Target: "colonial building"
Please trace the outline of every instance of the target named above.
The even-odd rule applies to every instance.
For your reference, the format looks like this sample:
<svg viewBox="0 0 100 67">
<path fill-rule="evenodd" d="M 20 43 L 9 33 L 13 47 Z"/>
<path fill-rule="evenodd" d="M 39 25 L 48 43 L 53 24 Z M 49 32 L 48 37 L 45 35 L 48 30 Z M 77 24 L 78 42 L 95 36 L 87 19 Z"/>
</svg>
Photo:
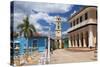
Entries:
<svg viewBox="0 0 100 67">
<path fill-rule="evenodd" d="M 81 10 L 77 12 L 68 19 L 68 21 L 70 24 L 70 28 L 68 29 L 69 43 L 69 47 L 96 47 L 97 45 L 97 7 L 95 6 L 87 6 L 89 7 L 85 7 L 81 9 Z"/>
<path fill-rule="evenodd" d="M 55 33 L 55 45 L 57 45 L 57 48 L 62 48 L 62 44 L 61 37 L 61 19 L 58 15 L 56 18 L 56 22 L 55 20 L 56 24 Z"/>
</svg>

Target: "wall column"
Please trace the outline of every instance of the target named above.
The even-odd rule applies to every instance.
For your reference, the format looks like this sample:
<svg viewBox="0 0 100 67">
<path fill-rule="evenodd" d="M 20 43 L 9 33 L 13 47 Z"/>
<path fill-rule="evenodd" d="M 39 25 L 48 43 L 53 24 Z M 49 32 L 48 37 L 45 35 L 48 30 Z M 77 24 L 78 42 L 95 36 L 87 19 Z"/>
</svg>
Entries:
<svg viewBox="0 0 100 67">
<path fill-rule="evenodd" d="M 71 37 L 69 35 L 69 41 L 68 39 L 69 43 L 69 47 L 73 47 L 71 45 Z"/>
<path fill-rule="evenodd" d="M 97 47 L 97 43 L 96 36 L 94 36 L 94 47 Z"/>
<path fill-rule="evenodd" d="M 93 48 L 93 35 L 92 26 L 90 26 L 89 29 L 89 47 L 92 46 Z"/>
<path fill-rule="evenodd" d="M 87 32 L 83 32 L 83 47 L 86 47 L 86 34 L 85 33 Z"/>
<path fill-rule="evenodd" d="M 79 47 L 82 47 L 81 38 L 81 34 L 79 32 Z"/>
<path fill-rule="evenodd" d="M 73 48 L 74 46 L 74 38 L 73 36 L 72 40 Z"/>
<path fill-rule="evenodd" d="M 93 36 L 94 34 L 93 39 L 93 46 L 96 47 L 97 47 L 97 30 L 95 29 L 93 29 Z"/>
<path fill-rule="evenodd" d="M 77 34 L 75 37 L 75 47 L 78 47 L 77 40 Z"/>
<path fill-rule="evenodd" d="M 59 48 L 62 48 L 62 43 L 60 38 L 59 43 Z"/>
</svg>

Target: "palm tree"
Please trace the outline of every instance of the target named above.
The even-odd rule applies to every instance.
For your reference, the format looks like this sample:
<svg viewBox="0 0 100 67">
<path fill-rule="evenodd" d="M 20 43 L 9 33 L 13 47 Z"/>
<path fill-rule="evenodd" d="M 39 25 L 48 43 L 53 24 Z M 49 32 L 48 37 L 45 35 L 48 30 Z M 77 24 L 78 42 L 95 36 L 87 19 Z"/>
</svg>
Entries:
<svg viewBox="0 0 100 67">
<path fill-rule="evenodd" d="M 21 29 L 20 33 L 21 32 L 22 33 L 23 32 L 25 37 L 27 38 L 31 37 L 33 31 L 33 33 L 36 33 L 36 30 L 34 26 L 35 25 L 33 25 L 29 23 L 29 20 L 28 16 L 22 20 L 24 21 L 22 22 L 25 22 L 17 26 L 17 29 Z"/>
<path fill-rule="evenodd" d="M 25 22 L 17 26 L 17 30 L 18 29 L 22 30 L 20 31 L 21 35 L 23 33 L 25 38 L 27 39 L 28 42 L 28 40 L 32 35 L 33 37 L 33 33 L 36 33 L 36 29 L 35 29 L 34 25 L 30 24 L 29 21 L 29 17 L 27 15 L 27 17 L 23 19 L 23 22 Z M 28 44 L 27 42 L 27 51 L 29 49 Z M 32 52 L 32 49 L 31 50 Z M 28 51 L 27 52 L 28 54 Z"/>
</svg>

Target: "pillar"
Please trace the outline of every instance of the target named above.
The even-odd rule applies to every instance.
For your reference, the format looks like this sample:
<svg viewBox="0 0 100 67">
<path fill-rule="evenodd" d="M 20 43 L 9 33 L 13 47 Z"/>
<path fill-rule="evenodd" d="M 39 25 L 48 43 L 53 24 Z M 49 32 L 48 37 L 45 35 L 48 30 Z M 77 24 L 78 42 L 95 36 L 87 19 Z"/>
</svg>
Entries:
<svg viewBox="0 0 100 67">
<path fill-rule="evenodd" d="M 60 38 L 59 43 L 59 48 L 62 48 L 62 43 Z"/>
<path fill-rule="evenodd" d="M 72 47 L 74 47 L 74 37 L 72 40 Z"/>
<path fill-rule="evenodd" d="M 90 26 L 89 29 L 89 48 L 90 46 L 93 47 L 93 35 L 92 26 Z"/>
<path fill-rule="evenodd" d="M 71 37 L 69 35 L 69 41 L 68 39 L 69 43 L 69 47 L 71 47 Z"/>
<path fill-rule="evenodd" d="M 97 43 L 96 36 L 94 36 L 94 47 L 97 47 Z"/>
<path fill-rule="evenodd" d="M 86 34 L 85 33 L 87 32 L 83 32 L 83 47 L 86 47 Z"/>
<path fill-rule="evenodd" d="M 77 34 L 75 37 L 75 47 L 78 47 L 77 42 Z"/>
<path fill-rule="evenodd" d="M 56 50 L 58 47 L 57 42 L 56 38 L 54 43 Z"/>
<path fill-rule="evenodd" d="M 94 34 L 93 39 L 93 46 L 96 47 L 97 47 L 97 31 L 94 27 L 93 32 L 93 36 Z"/>
<path fill-rule="evenodd" d="M 81 38 L 81 34 L 79 34 L 79 47 L 82 47 Z"/>
</svg>

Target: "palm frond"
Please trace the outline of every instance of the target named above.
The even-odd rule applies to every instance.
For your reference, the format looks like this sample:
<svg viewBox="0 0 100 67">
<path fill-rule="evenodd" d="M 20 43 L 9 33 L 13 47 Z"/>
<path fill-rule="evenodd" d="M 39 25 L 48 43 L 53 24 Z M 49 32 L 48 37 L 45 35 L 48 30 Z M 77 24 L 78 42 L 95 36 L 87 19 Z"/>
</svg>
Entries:
<svg viewBox="0 0 100 67">
<path fill-rule="evenodd" d="M 23 21 L 26 28 L 30 27 L 29 26 L 29 18 L 27 16 Z"/>
<path fill-rule="evenodd" d="M 21 33 L 23 33 L 26 38 L 30 38 L 28 37 L 33 36 L 33 33 L 36 33 L 36 28 L 34 27 L 35 26 L 29 23 L 29 20 L 28 15 L 27 17 L 23 19 L 24 24 L 23 22 L 23 24 L 20 24 L 16 27 L 19 29 L 21 29 Z"/>
<path fill-rule="evenodd" d="M 37 32 L 35 27 L 33 26 L 35 25 L 30 24 L 30 28 L 31 28 L 33 32 Z"/>
<path fill-rule="evenodd" d="M 24 24 L 19 24 L 17 27 L 17 29 L 22 29 L 24 26 Z"/>
</svg>

